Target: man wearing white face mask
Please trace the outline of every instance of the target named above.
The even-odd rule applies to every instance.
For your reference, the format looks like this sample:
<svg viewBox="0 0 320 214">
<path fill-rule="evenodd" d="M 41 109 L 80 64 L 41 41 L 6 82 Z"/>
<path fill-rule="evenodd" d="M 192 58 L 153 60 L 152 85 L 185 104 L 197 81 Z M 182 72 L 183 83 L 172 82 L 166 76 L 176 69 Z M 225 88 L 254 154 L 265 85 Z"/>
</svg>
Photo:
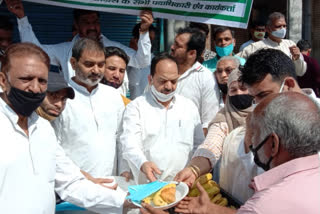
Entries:
<svg viewBox="0 0 320 214">
<path fill-rule="evenodd" d="M 268 38 L 264 40 L 257 42 L 253 43 L 245 48 L 239 53 L 237 55 L 246 59 L 252 54 L 258 50 L 264 48 L 270 48 L 280 50 L 290 57 L 293 61 L 295 66 L 296 74 L 298 76 L 302 76 L 305 74 L 307 66 L 301 53 L 299 49 L 294 42 L 290 40 L 284 39 L 286 35 L 286 27 L 287 27 L 284 15 L 278 12 L 273 12 L 275 13 L 270 14 L 268 20 L 266 30 L 268 33 Z"/>
<path fill-rule="evenodd" d="M 137 183 L 145 183 L 147 178 L 151 181 L 156 180 L 156 174 L 160 175 L 158 179 L 165 180 L 173 180 L 175 174 L 185 167 L 193 153 L 193 152 L 204 139 L 200 118 L 197 107 L 192 101 L 175 93 L 178 77 L 178 67 L 174 58 L 167 53 L 163 53 L 153 59 L 151 65 L 151 75 L 149 75 L 149 80 L 150 90 L 145 93 L 128 104 L 124 113 L 122 130 L 120 140 L 122 146 L 123 156 L 128 162 L 133 173 L 134 178 Z"/>
</svg>

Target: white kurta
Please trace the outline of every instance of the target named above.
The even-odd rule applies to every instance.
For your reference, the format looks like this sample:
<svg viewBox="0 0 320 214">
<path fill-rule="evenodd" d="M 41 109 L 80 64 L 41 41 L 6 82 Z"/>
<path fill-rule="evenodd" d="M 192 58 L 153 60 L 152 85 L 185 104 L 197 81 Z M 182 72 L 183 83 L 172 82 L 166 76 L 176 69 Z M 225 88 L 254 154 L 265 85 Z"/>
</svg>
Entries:
<svg viewBox="0 0 320 214">
<path fill-rule="evenodd" d="M 117 145 L 116 140 L 118 132 L 118 128 L 121 122 L 124 108 L 124 104 L 120 94 L 117 90 L 109 86 L 101 84 L 90 93 L 83 87 L 71 80 L 70 85 L 75 91 L 75 98 L 67 102 L 66 107 L 60 116 L 52 123 L 55 129 L 58 138 L 67 155 L 83 170 L 95 177 L 100 177 L 116 175 L 117 165 Z"/>
<path fill-rule="evenodd" d="M 181 95 L 192 100 L 198 109 L 200 115 L 201 121 L 203 128 L 207 128 L 209 124 L 219 110 L 220 93 L 219 90 L 218 85 L 214 77 L 213 73 L 203 66 L 197 61 L 192 67 L 179 77 L 176 92 Z"/>
<path fill-rule="evenodd" d="M 102 187 L 91 182 L 84 178 L 80 171 L 65 155 L 62 149 L 57 142 L 54 131 L 48 121 L 41 118 L 34 112 L 28 119 L 28 127 L 29 135 L 28 137 L 17 123 L 18 117 L 16 113 L 0 98 L 0 127 L 2 140 L 0 142 L 1 147 L 0 154 L 0 213 L 21 214 L 53 214 L 55 209 L 55 201 L 54 188 L 62 199 L 90 209 L 90 210 L 102 213 L 121 213 L 126 193 L 122 191 L 115 191 Z"/>
<path fill-rule="evenodd" d="M 167 109 L 155 99 L 151 92 L 147 92 L 134 100 L 127 105 L 124 115 L 123 122 L 123 129 L 120 137 L 120 141 L 123 148 L 123 157 L 128 161 L 137 183 L 147 182 L 145 176 L 140 173 L 140 168 L 145 161 L 153 161 L 163 173 L 158 179 L 165 180 L 172 180 L 177 173 L 184 168 L 190 159 L 195 149 L 201 144 L 204 139 L 200 118 L 196 106 L 190 100 L 176 94 L 168 109 Z"/>
<path fill-rule="evenodd" d="M 30 24 L 26 16 L 20 19 L 17 19 L 18 27 L 20 35 L 21 42 L 31 42 L 39 46 L 49 55 L 51 64 L 58 66 L 61 66 L 64 77 L 66 81 L 69 81 L 75 74 L 73 70 L 68 69 L 68 62 L 72 55 L 72 48 L 75 42 L 80 39 L 79 35 L 76 35 L 71 42 L 66 42 L 57 44 L 49 45 L 41 45 L 34 33 Z M 105 47 L 114 46 L 123 49 L 130 58 L 128 65 L 134 67 L 139 68 L 143 68 L 149 66 L 151 61 L 151 44 L 148 31 L 140 36 L 138 43 L 138 50 L 136 51 L 118 42 L 112 41 L 103 35 L 101 35 L 101 41 Z"/>
<path fill-rule="evenodd" d="M 289 47 L 293 46 L 297 46 L 296 45 L 293 41 L 284 39 L 279 43 L 275 42 L 268 38 L 251 44 L 243 49 L 243 51 L 239 52 L 237 55 L 246 59 L 247 60 L 251 54 L 252 54 L 258 50 L 264 48 L 270 48 L 280 50 L 292 59 L 292 55 L 291 55 Z M 293 61 L 296 69 L 296 73 L 298 76 L 302 76 L 305 74 L 307 66 L 302 55 L 303 54 L 300 54 L 300 58 L 296 60 Z"/>
</svg>

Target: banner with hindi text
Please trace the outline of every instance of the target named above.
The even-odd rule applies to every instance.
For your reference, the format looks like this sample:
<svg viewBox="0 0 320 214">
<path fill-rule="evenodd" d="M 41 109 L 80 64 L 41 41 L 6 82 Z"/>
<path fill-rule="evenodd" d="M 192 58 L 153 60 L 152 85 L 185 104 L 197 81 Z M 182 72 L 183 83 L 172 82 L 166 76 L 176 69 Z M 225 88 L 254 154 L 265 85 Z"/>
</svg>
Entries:
<svg viewBox="0 0 320 214">
<path fill-rule="evenodd" d="M 198 22 L 242 28 L 247 28 L 247 24 L 249 19 L 253 0 L 25 0 L 25 1 L 51 5 L 67 7 L 101 11 L 134 15 L 139 15 L 140 10 L 147 9 L 152 10 L 155 17 L 158 18 L 172 19 Z"/>
</svg>

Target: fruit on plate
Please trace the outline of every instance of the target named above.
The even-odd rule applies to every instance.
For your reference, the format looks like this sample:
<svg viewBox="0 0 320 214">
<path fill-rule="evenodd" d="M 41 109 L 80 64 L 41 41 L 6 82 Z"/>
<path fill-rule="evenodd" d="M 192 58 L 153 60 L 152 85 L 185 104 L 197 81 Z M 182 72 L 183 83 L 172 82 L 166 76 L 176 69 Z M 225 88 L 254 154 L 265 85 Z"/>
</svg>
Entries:
<svg viewBox="0 0 320 214">
<path fill-rule="evenodd" d="M 176 196 L 175 198 L 176 190 L 176 184 L 171 183 L 163 187 L 163 188 L 142 200 L 144 203 L 151 204 L 152 201 L 155 206 L 163 206 L 167 205 L 176 201 Z"/>
<path fill-rule="evenodd" d="M 220 188 L 218 184 L 212 180 L 212 175 L 211 173 L 207 173 L 207 174 L 201 176 L 197 179 L 196 180 L 191 189 L 188 195 L 190 197 L 196 197 L 200 195 L 200 192 L 196 186 L 197 183 L 200 183 L 207 193 L 212 203 L 219 204 L 217 205 L 223 206 L 227 206 L 228 204 L 228 200 L 220 194 Z"/>
</svg>

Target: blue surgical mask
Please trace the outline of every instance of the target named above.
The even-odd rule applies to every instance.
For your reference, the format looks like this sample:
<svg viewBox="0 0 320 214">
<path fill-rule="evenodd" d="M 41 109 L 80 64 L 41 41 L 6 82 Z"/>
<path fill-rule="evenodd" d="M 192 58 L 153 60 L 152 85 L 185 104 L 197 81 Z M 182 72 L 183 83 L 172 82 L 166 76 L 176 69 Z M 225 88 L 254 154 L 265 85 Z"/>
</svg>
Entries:
<svg viewBox="0 0 320 214">
<path fill-rule="evenodd" d="M 216 46 L 216 51 L 218 55 L 218 56 L 222 57 L 224 56 L 228 56 L 232 53 L 234 48 L 233 43 L 231 43 L 231 44 L 225 47 L 222 47 Z"/>
<path fill-rule="evenodd" d="M 281 29 L 274 31 L 273 30 L 271 34 L 275 37 L 282 39 L 285 38 L 286 34 L 286 28 L 281 28 Z"/>
</svg>

